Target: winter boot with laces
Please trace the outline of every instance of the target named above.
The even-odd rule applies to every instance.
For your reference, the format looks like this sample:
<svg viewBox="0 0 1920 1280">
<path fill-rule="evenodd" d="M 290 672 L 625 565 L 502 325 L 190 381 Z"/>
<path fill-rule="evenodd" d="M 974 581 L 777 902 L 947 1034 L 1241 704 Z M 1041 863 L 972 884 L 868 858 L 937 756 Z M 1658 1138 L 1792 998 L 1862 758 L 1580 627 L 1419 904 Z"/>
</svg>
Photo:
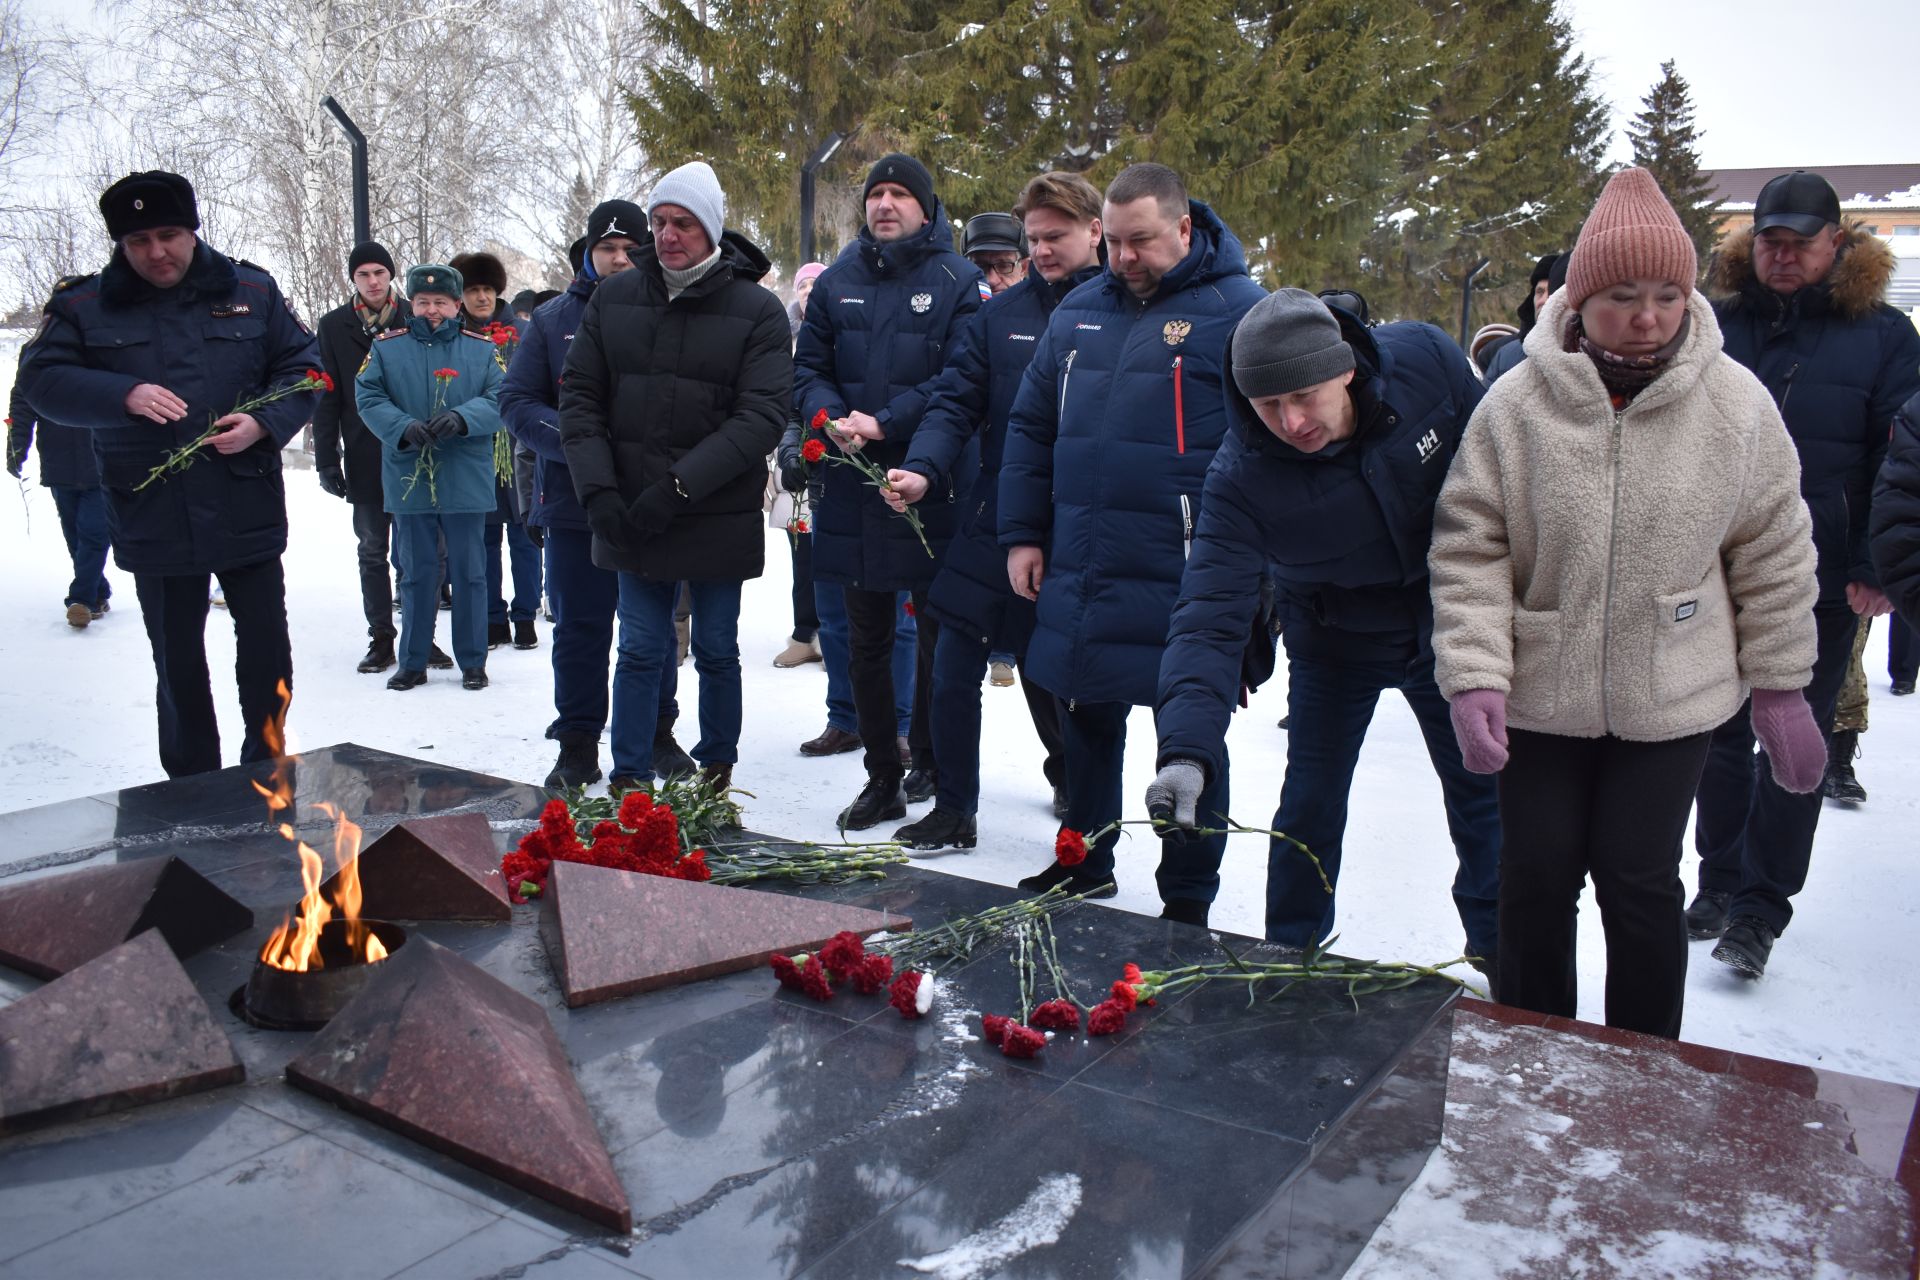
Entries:
<svg viewBox="0 0 1920 1280">
<path fill-rule="evenodd" d="M 549 790 L 567 790 L 587 786 L 601 779 L 602 771 L 598 761 L 598 738 L 592 735 L 571 733 L 559 735 L 560 750 L 554 766 L 544 782 Z"/>
<path fill-rule="evenodd" d="M 892 840 L 915 852 L 940 852 L 952 850 L 972 850 L 977 845 L 977 826 L 975 817 L 936 805 L 926 816 L 895 831 Z"/>
<path fill-rule="evenodd" d="M 1830 738 L 1828 763 L 1822 785 L 1823 796 L 1843 804 L 1856 805 L 1866 802 L 1867 794 L 1855 774 L 1852 762 L 1859 754 L 1858 732 L 1849 730 L 1832 733 Z"/>
</svg>

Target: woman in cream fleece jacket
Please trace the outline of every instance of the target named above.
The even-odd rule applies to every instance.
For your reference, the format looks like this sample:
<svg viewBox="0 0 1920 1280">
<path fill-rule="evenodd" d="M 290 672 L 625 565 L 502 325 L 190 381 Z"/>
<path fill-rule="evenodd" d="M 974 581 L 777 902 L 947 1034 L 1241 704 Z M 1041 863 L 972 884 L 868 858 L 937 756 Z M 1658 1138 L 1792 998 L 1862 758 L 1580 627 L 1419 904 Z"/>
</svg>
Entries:
<svg viewBox="0 0 1920 1280">
<path fill-rule="evenodd" d="M 1808 514 L 1798 494 L 1798 457 L 1767 391 L 1723 352 L 1713 310 L 1692 288 L 1697 266 L 1692 246 L 1651 175 L 1631 168 L 1612 179 L 1582 231 L 1564 290 L 1550 298 L 1525 345 L 1528 359 L 1490 390 L 1471 421 L 1438 503 L 1431 556 L 1438 686 L 1449 700 L 1468 767 L 1498 773 L 1503 828 L 1497 996 L 1508 1004 L 1571 1017 L 1576 1009 L 1574 942 L 1578 894 L 1591 872 L 1608 947 L 1607 1024 L 1675 1038 L 1679 1034 L 1688 944 L 1678 867 L 1682 837 L 1712 731 L 1753 693 L 1755 726 L 1781 784 L 1802 791 L 1818 783 L 1825 753 L 1803 696 L 1814 656 L 1815 557 Z"/>
</svg>

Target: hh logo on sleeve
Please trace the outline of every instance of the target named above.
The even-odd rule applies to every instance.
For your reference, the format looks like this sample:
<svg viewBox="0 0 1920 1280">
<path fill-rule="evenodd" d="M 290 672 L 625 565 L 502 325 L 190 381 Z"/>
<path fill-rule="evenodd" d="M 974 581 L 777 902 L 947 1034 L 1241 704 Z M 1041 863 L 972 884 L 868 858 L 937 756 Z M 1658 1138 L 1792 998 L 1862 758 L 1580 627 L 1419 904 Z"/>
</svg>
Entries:
<svg viewBox="0 0 1920 1280">
<path fill-rule="evenodd" d="M 1436 430 L 1430 430 L 1416 441 L 1416 448 L 1423 465 L 1431 460 L 1440 453 L 1441 443 Z"/>
</svg>

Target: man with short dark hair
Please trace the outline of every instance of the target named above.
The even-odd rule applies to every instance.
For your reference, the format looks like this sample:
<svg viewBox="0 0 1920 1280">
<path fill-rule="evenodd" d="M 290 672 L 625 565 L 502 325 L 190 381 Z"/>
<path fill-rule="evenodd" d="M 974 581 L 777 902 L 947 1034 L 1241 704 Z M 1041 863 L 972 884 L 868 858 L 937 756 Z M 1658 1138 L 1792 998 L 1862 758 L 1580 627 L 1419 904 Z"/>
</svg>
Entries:
<svg viewBox="0 0 1920 1280">
<path fill-rule="evenodd" d="M 1248 276 L 1241 244 L 1206 204 L 1189 199 L 1179 175 L 1161 164 L 1136 164 L 1120 172 L 1106 192 L 1102 220 L 1107 259 L 1105 273 L 1075 290 L 1053 312 L 1013 405 L 1000 484 L 999 538 L 1014 591 L 1038 605 L 1025 668 L 1066 702 L 1067 827 L 1088 836 L 1104 831 L 1077 867 L 1055 862 L 1020 885 L 1038 891 L 1065 884 L 1071 892 L 1113 893 L 1115 832 L 1105 829 L 1121 815 L 1121 777 L 1127 718 L 1133 706 L 1153 705 L 1168 623 L 1201 510 L 1205 473 L 1226 432 L 1224 349 L 1230 329 L 1265 294 Z M 1166 918 L 1204 926 L 1216 890 L 1224 836 L 1187 840 L 1165 839 L 1157 880 Z M 1224 761 L 1198 801 L 1206 825 L 1220 826 L 1228 804 Z"/>
<path fill-rule="evenodd" d="M 115 250 L 101 273 L 62 282 L 24 355 L 19 374 L 29 404 L 47 419 L 90 430 L 117 527 L 115 558 L 134 578 L 156 668 L 160 760 L 170 777 L 218 770 L 222 759 L 205 648 L 210 575 L 220 582 L 235 629 L 237 679 L 243 727 L 242 764 L 269 759 L 281 741 L 292 674 L 282 562 L 288 532 L 280 451 L 310 418 L 313 401 L 305 373 L 317 364 L 317 347 L 270 275 L 249 263 L 229 259 L 199 240 L 196 197 L 188 179 L 166 171 L 146 171 L 125 176 L 104 191 L 99 204 Z M 183 469 L 167 466 L 177 451 L 205 440 Z"/>
<path fill-rule="evenodd" d="M 1837 193 L 1817 174 L 1799 170 L 1770 180 L 1756 200 L 1753 225 L 1727 236 L 1708 279 L 1727 354 L 1754 372 L 1775 398 L 1801 459 L 1800 490 L 1812 516 L 1819 590 L 1814 612 L 1819 646 L 1806 696 L 1823 733 L 1831 733 L 1836 700 L 1859 620 L 1883 615 L 1891 608 L 1869 559 L 1867 533 L 1873 489 L 1896 411 L 1920 389 L 1920 336 L 1909 319 L 1883 302 L 1895 263 L 1889 247 L 1856 224 L 1843 222 Z M 1823 796 L 1787 792 L 1757 763 L 1749 706 L 1716 729 L 1698 795 L 1695 840 L 1702 860 L 1698 894 L 1686 913 L 1693 938 L 1720 938 L 1712 956 L 1747 976 L 1763 975 L 1772 946 L 1792 918 L 1791 898 L 1804 886 Z"/>
</svg>

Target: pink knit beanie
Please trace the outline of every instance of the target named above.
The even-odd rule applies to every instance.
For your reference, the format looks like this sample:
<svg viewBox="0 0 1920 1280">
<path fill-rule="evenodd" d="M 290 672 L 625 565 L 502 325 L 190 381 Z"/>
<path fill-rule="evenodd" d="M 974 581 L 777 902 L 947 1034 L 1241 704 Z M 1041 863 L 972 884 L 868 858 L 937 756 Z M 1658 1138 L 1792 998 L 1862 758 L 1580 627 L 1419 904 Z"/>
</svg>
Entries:
<svg viewBox="0 0 1920 1280">
<path fill-rule="evenodd" d="M 1627 280 L 1652 279 L 1674 283 L 1690 294 L 1699 270 L 1696 249 L 1650 171 L 1638 167 L 1621 170 L 1609 180 L 1579 234 L 1565 283 L 1569 306 L 1577 310 L 1588 297 L 1602 289 Z"/>
</svg>

